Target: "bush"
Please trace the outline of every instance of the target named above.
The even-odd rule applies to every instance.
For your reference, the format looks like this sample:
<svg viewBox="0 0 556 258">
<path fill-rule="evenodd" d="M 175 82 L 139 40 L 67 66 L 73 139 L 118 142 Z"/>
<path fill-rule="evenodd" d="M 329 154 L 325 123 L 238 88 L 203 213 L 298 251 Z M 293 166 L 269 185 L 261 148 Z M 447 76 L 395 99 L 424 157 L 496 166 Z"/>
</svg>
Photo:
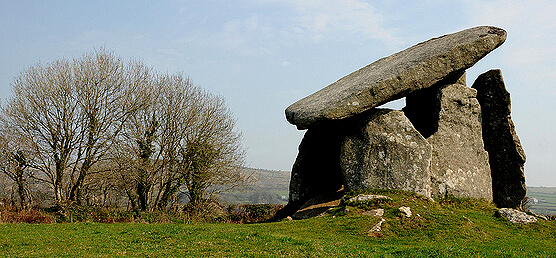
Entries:
<svg viewBox="0 0 556 258">
<path fill-rule="evenodd" d="M 24 223 L 33 224 L 54 223 L 55 219 L 49 214 L 37 208 L 26 209 L 22 210 L 18 210 L 14 207 L 9 207 L 3 206 L 0 211 L 0 221 L 3 223 Z"/>
<path fill-rule="evenodd" d="M 186 204 L 183 209 L 184 214 L 186 221 L 210 222 L 214 221 L 217 218 L 221 217 L 224 213 L 223 207 L 218 201 L 214 200 L 205 200 L 201 202 L 196 204 L 190 203 L 192 202 Z"/>
<path fill-rule="evenodd" d="M 266 221 L 272 218 L 276 213 L 279 210 L 283 207 L 283 205 L 273 204 L 234 204 L 227 207 L 225 215 L 220 218 L 223 222 L 234 223 L 250 223 L 261 222 Z"/>
<path fill-rule="evenodd" d="M 198 222 L 243 223 L 253 223 L 266 221 L 273 217 L 277 211 L 283 207 L 283 205 L 273 204 L 237 204 L 229 205 L 224 209 L 221 204 L 214 201 L 210 201 L 195 205 L 186 205 L 182 211 L 129 211 L 103 207 L 87 206 L 77 205 L 73 203 L 60 206 L 55 206 L 48 208 L 36 208 L 25 210 L 17 210 L 17 208 L 12 206 L 0 206 L 0 223 L 28 223 L 32 224 L 45 223 L 77 223 L 75 222 L 101 223 L 188 223 L 192 221 Z"/>
<path fill-rule="evenodd" d="M 69 205 L 52 207 L 47 209 L 47 211 L 53 214 L 55 218 L 56 222 L 62 223 L 81 222 L 113 223 L 120 222 L 131 222 L 135 220 L 135 216 L 134 212 L 126 211 L 122 211 L 115 209 L 106 208 L 100 207 L 76 205 L 77 204 L 71 204 Z"/>
</svg>

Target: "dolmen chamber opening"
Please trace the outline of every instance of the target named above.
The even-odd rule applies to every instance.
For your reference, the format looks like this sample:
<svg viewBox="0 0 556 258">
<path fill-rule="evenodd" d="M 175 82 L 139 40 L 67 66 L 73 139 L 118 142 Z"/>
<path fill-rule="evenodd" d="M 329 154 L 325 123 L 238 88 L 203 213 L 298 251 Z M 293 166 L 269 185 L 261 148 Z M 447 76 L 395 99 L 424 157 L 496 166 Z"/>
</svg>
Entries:
<svg viewBox="0 0 556 258">
<path fill-rule="evenodd" d="M 291 216 L 295 219 L 311 217 L 339 204 L 344 192 L 368 189 L 394 189 L 408 191 L 428 197 L 482 198 L 494 202 L 498 207 L 517 208 L 526 195 L 524 171 L 525 155 L 511 119 L 510 95 L 506 89 L 500 70 L 494 69 L 481 74 L 469 88 L 466 84 L 466 70 L 505 42 L 506 30 L 490 26 L 481 26 L 431 39 L 374 62 L 344 77 L 324 88 L 290 105 L 285 111 L 287 120 L 301 130 L 307 130 L 299 146 L 299 152 L 292 169 L 289 193 L 289 203 L 278 213 L 277 217 Z M 407 105 L 401 110 L 376 108 L 381 105 L 405 97 Z"/>
</svg>

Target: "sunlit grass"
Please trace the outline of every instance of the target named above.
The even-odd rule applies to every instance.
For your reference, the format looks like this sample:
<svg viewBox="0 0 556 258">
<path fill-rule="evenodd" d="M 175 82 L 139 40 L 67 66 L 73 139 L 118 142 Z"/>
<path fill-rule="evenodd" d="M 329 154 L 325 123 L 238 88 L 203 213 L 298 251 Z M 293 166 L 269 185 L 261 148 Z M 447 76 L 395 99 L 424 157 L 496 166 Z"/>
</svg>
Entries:
<svg viewBox="0 0 556 258">
<path fill-rule="evenodd" d="M 72 223 L 31 225 L 27 224 L 0 224 L 0 254 L 4 257 L 58 257 L 62 256 L 81 257 L 121 257 L 138 256 L 161 257 L 183 257 L 187 256 L 202 257 L 274 257 L 278 256 L 307 257 L 500 257 L 556 257 L 556 221 L 542 221 L 524 226 L 514 225 L 503 219 L 494 216 L 496 208 L 489 203 L 478 200 L 462 200 L 458 199 L 434 202 L 418 196 L 401 192 L 380 192 L 393 198 L 393 202 L 377 204 L 386 210 L 381 236 L 369 236 L 368 231 L 379 219 L 361 214 L 362 209 L 358 207 L 337 208 L 332 215 L 305 220 L 254 224 L 226 224 L 220 223 L 164 224 L 126 223 L 103 224 L 99 223 Z M 410 218 L 401 217 L 396 211 L 399 206 L 410 206 L 414 215 Z"/>
</svg>

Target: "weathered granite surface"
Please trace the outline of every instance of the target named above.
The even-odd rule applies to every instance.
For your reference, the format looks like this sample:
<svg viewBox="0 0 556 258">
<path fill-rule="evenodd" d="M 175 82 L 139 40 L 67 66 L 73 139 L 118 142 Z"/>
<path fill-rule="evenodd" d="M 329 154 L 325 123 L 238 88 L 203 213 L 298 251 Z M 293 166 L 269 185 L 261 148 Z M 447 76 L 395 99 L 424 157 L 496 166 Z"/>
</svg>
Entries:
<svg viewBox="0 0 556 258">
<path fill-rule="evenodd" d="M 347 134 L 341 146 L 340 163 L 345 185 L 346 191 L 369 189 L 395 189 L 413 192 L 429 197 L 431 196 L 429 167 L 431 160 L 431 147 L 415 128 L 403 112 L 389 109 L 375 109 L 372 113 L 353 124 L 351 130 Z"/>
<path fill-rule="evenodd" d="M 466 87 L 464 78 L 450 80 L 454 84 L 439 85 L 416 92 L 406 98 L 406 106 L 404 110 L 409 119 L 416 124 L 422 123 L 427 142 L 432 146 L 431 181 L 432 195 L 439 197 L 453 196 L 458 197 L 483 198 L 487 200 L 492 200 L 492 182 L 488 160 L 488 155 L 483 146 L 480 112 L 480 106 L 476 97 L 476 90 Z M 425 120 L 424 124 L 418 120 Z"/>
<path fill-rule="evenodd" d="M 380 200 L 392 201 L 394 200 L 390 197 L 382 195 L 376 195 L 364 194 L 360 194 L 347 200 L 346 201 L 347 204 L 359 202 L 363 202 L 377 200 L 377 199 Z"/>
<path fill-rule="evenodd" d="M 537 218 L 533 216 L 529 215 L 524 212 L 520 211 L 510 208 L 502 208 L 497 211 L 497 212 L 500 216 L 504 217 L 514 224 L 526 224 L 533 223 L 537 222 Z"/>
<path fill-rule="evenodd" d="M 505 41 L 506 33 L 503 29 L 489 26 L 482 26 L 428 40 L 412 47 L 377 61 L 346 76 L 317 92 L 296 102 L 285 110 L 287 120 L 301 129 L 306 129 L 324 121 L 341 119 L 358 114 L 377 106 L 403 97 L 416 90 L 429 87 L 442 80 L 470 67 Z"/>
<path fill-rule="evenodd" d="M 514 127 L 514 124 L 511 118 L 511 106 L 510 95 L 505 86 L 500 69 L 495 69 L 482 74 L 477 78 L 472 87 L 477 90 L 477 98 L 481 106 L 482 116 L 482 131 L 485 148 L 488 152 L 493 184 L 493 201 L 499 207 L 514 208 L 519 207 L 526 194 L 526 189 L 524 171 L 524 165 L 526 157 L 523 149 Z"/>
</svg>

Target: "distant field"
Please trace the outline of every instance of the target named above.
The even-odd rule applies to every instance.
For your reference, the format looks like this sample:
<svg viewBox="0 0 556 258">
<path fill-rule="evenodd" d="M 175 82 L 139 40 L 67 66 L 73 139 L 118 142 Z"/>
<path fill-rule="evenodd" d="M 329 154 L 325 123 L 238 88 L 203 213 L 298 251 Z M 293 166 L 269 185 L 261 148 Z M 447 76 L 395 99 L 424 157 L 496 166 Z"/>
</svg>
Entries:
<svg viewBox="0 0 556 258">
<path fill-rule="evenodd" d="M 288 191 L 291 172 L 285 171 L 280 171 L 246 168 L 244 172 L 252 177 L 253 183 L 244 189 L 239 189 L 223 193 L 218 197 L 227 203 L 234 204 L 238 203 L 243 204 L 257 204 L 264 203 L 285 205 L 288 200 Z"/>
<path fill-rule="evenodd" d="M 556 187 L 528 187 L 527 196 L 531 198 L 531 209 L 536 213 L 541 214 L 556 215 Z"/>
</svg>

